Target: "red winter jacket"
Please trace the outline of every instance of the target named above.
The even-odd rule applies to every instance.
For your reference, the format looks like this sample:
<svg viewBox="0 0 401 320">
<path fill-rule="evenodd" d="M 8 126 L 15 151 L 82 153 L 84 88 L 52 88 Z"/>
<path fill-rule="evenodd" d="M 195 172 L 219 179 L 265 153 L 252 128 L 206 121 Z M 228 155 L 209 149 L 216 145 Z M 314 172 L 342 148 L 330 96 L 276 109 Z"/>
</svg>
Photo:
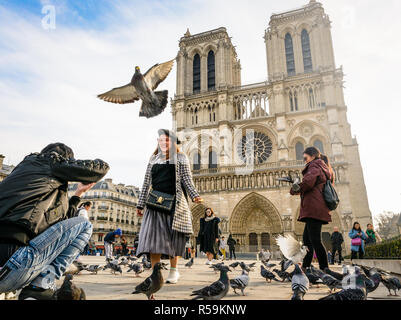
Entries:
<svg viewBox="0 0 401 320">
<path fill-rule="evenodd" d="M 326 224 L 332 221 L 329 213 L 330 211 L 327 206 L 323 197 L 323 189 L 328 177 L 332 179 L 330 171 L 327 165 L 320 159 L 315 159 L 306 165 L 302 172 L 303 176 L 302 182 L 300 184 L 301 192 L 296 193 L 291 189 L 290 191 L 291 195 L 300 194 L 301 198 L 301 203 L 300 214 L 297 221 L 305 222 L 305 218 L 311 218 L 319 220 Z"/>
</svg>

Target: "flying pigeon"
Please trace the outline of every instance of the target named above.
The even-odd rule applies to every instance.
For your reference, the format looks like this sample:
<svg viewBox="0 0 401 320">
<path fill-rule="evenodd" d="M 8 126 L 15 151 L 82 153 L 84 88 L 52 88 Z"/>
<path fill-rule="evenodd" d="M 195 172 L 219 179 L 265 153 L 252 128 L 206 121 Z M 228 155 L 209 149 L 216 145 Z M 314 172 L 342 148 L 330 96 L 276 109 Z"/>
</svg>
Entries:
<svg viewBox="0 0 401 320">
<path fill-rule="evenodd" d="M 72 281 L 73 277 L 71 274 L 66 274 L 63 283 L 59 289 L 55 291 L 53 295 L 53 299 L 56 300 L 86 300 L 86 296 L 84 291 L 82 288 L 78 288 Z"/>
<path fill-rule="evenodd" d="M 305 294 L 308 290 L 309 286 L 309 281 L 308 277 L 307 277 L 297 263 L 295 266 L 294 274 L 291 281 L 292 285 L 293 296 L 292 296 L 291 300 L 303 300 Z"/>
<path fill-rule="evenodd" d="M 261 276 L 267 280 L 270 284 L 272 280 L 279 281 L 272 272 L 271 272 L 266 269 L 265 269 L 263 265 L 259 266 L 261 267 Z"/>
<path fill-rule="evenodd" d="M 210 285 L 198 290 L 192 292 L 191 296 L 195 296 L 193 300 L 201 299 L 206 300 L 219 300 L 226 296 L 229 289 L 229 280 L 227 272 L 231 271 L 228 266 L 222 266 L 220 270 L 220 278 L 216 281 Z"/>
<path fill-rule="evenodd" d="M 307 252 L 307 246 L 301 246 L 300 242 L 299 242 L 294 238 L 290 235 L 283 236 L 278 234 L 276 241 L 284 257 L 288 259 L 285 263 L 283 267 L 283 272 L 292 264 L 297 264 L 302 262 Z"/>
<path fill-rule="evenodd" d="M 91 265 L 87 267 L 86 270 L 94 274 L 97 274 L 100 269 L 101 271 L 102 267 L 99 265 Z"/>
<path fill-rule="evenodd" d="M 164 110 L 167 105 L 168 92 L 167 90 L 161 91 L 154 91 L 162 81 L 164 81 L 172 69 L 175 59 L 174 59 L 161 64 L 156 64 L 152 67 L 143 75 L 137 65 L 135 68 L 135 72 L 129 84 L 115 88 L 97 96 L 103 100 L 109 102 L 120 104 L 132 103 L 140 99 L 142 100 L 142 105 L 138 116 L 149 118 L 157 116 Z"/>
<path fill-rule="evenodd" d="M 129 269 L 128 268 L 127 272 L 133 271 L 135 273 L 136 277 L 139 277 L 139 274 L 143 272 L 144 272 L 144 268 L 142 264 L 138 263 L 133 263 L 128 265 Z"/>
<path fill-rule="evenodd" d="M 234 262 L 228 266 L 234 269 L 239 265 L 240 265 L 240 262 L 236 261 L 237 262 Z"/>
<path fill-rule="evenodd" d="M 161 272 L 161 268 L 167 270 L 166 265 L 165 263 L 158 262 L 154 265 L 152 274 L 141 283 L 135 287 L 135 291 L 132 292 L 132 294 L 136 294 L 141 293 L 145 294 L 147 296 L 148 300 L 155 300 L 154 295 L 157 292 L 162 288 L 164 282 L 163 277 Z"/>
<path fill-rule="evenodd" d="M 245 296 L 244 291 L 244 289 L 248 286 L 249 282 L 249 277 L 248 273 L 244 270 L 243 270 L 241 275 L 236 277 L 236 278 L 228 280 L 230 281 L 230 285 L 233 289 L 235 294 L 239 294 L 235 291 L 237 290 L 241 290 L 243 296 Z"/>
<path fill-rule="evenodd" d="M 185 267 L 191 268 L 194 262 L 194 258 L 192 257 L 189 262 L 188 261 L 185 265 Z"/>
</svg>

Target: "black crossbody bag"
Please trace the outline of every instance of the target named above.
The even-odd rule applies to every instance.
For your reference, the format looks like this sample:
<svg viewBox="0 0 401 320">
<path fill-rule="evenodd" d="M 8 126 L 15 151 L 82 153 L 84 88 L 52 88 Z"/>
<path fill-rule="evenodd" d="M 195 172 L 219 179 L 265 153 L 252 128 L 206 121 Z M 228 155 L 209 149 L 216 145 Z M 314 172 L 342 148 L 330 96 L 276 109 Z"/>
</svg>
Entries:
<svg viewBox="0 0 401 320">
<path fill-rule="evenodd" d="M 164 213 L 171 214 L 173 209 L 174 204 L 176 195 L 173 195 L 158 191 L 151 188 L 147 199 L 146 204 L 147 207 Z"/>
</svg>

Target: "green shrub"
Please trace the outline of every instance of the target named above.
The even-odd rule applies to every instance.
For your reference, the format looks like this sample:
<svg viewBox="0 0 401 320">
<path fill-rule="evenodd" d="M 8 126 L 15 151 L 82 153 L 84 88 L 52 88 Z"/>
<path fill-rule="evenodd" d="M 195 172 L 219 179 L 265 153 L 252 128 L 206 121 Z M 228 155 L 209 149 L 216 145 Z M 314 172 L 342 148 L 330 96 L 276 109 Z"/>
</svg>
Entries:
<svg viewBox="0 0 401 320">
<path fill-rule="evenodd" d="M 401 259 L 401 235 L 399 237 L 379 243 L 374 245 L 366 245 L 365 250 L 364 258 L 369 259 Z"/>
</svg>

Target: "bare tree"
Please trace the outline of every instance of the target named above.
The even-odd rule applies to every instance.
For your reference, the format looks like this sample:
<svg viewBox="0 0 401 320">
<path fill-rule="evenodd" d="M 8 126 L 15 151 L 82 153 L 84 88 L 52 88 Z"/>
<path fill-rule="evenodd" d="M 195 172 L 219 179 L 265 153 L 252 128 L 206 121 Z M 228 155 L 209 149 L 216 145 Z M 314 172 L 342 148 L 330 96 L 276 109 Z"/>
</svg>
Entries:
<svg viewBox="0 0 401 320">
<path fill-rule="evenodd" d="M 375 217 L 375 223 L 377 230 L 376 230 L 379 234 L 383 240 L 389 239 L 395 237 L 400 234 L 399 233 L 399 232 L 397 224 L 400 218 L 401 214 L 401 213 L 387 212 L 385 211 Z"/>
</svg>

